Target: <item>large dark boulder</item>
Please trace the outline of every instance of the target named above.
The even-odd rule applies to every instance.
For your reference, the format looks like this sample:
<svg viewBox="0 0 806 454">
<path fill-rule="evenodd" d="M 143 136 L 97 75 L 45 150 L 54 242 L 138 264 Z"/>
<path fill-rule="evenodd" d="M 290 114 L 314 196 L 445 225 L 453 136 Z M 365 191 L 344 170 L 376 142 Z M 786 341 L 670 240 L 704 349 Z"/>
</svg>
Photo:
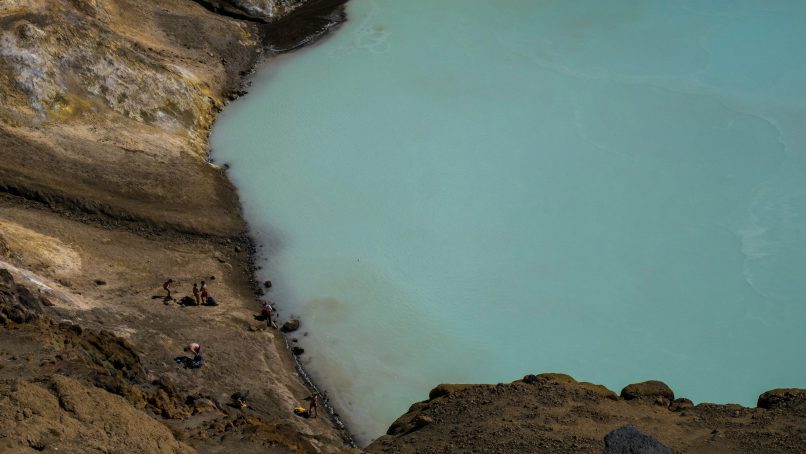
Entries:
<svg viewBox="0 0 806 454">
<path fill-rule="evenodd" d="M 770 409 L 794 407 L 806 407 L 806 389 L 790 388 L 782 388 L 780 389 L 775 389 L 765 392 L 759 396 L 757 404 L 758 408 Z"/>
<path fill-rule="evenodd" d="M 0 269 L 0 288 L 12 286 L 14 285 L 14 280 L 12 276 L 8 270 L 6 269 Z"/>
<path fill-rule="evenodd" d="M 669 402 L 674 401 L 674 394 L 670 387 L 661 381 L 652 380 L 645 382 L 627 385 L 621 392 L 621 397 L 627 400 L 640 399 L 647 399 L 656 400 L 659 398 L 665 399 Z"/>
<path fill-rule="evenodd" d="M 625 426 L 612 431 L 605 436 L 605 448 L 602 454 L 672 454 L 672 450 L 653 437 L 643 433 L 633 426 Z"/>
<path fill-rule="evenodd" d="M 670 403 L 669 409 L 672 411 L 680 411 L 688 409 L 694 407 L 693 403 L 690 399 L 684 398 L 679 398 Z"/>
<path fill-rule="evenodd" d="M 299 329 L 300 325 L 300 321 L 296 319 L 290 319 L 283 324 L 281 328 L 281 331 L 286 332 L 286 333 L 295 331 Z"/>
<path fill-rule="evenodd" d="M 16 323 L 28 323 L 38 318 L 43 312 L 42 297 L 31 292 L 25 287 L 16 283 L 10 273 L 5 269 L 0 269 L 0 312 L 4 319 L 10 320 Z"/>
</svg>

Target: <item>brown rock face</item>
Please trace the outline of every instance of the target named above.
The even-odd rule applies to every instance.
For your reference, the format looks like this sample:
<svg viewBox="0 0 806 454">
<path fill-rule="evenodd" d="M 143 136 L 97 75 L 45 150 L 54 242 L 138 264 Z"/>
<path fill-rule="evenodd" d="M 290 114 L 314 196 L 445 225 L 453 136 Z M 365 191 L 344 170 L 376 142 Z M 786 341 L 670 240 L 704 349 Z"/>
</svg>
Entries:
<svg viewBox="0 0 806 454">
<path fill-rule="evenodd" d="M 5 436 L 0 439 L 0 452 L 20 452 L 21 447 L 28 447 L 26 451 L 73 452 L 144 452 L 191 453 L 196 451 L 176 440 L 170 430 L 144 413 L 132 407 L 124 399 L 97 388 L 84 385 L 74 379 L 60 375 L 54 375 L 43 381 L 34 383 L 18 380 L 0 380 L 0 430 Z"/>
<path fill-rule="evenodd" d="M 274 22 L 285 18 L 299 8 L 306 4 L 315 3 L 315 0 L 202 0 L 203 3 L 207 4 L 216 9 L 232 14 L 268 22 Z"/>
<path fill-rule="evenodd" d="M 237 196 L 219 170 L 205 162 L 209 130 L 228 93 L 240 86 L 241 76 L 252 67 L 261 52 L 258 26 L 217 16 L 190 1 L 179 1 L 166 8 L 157 0 L 96 2 L 33 0 L 19 5 L 0 3 L 0 99 L 0 190 L 56 207 L 80 211 L 96 217 L 139 222 L 193 232 L 229 235 L 242 233 Z"/>
<path fill-rule="evenodd" d="M 343 9 L 332 5 L 308 17 L 306 8 L 296 9 L 295 20 L 273 25 L 216 14 L 193 0 L 0 0 L 0 268 L 8 268 L 18 281 L 14 284 L 7 273 L 0 275 L 0 383 L 57 396 L 57 406 L 42 421 L 29 403 L 14 404 L 14 391 L 0 389 L 0 453 L 40 450 L 67 452 L 181 452 L 187 448 L 171 435 L 204 452 L 331 452 L 343 449 L 341 434 L 329 418 L 286 419 L 297 402 L 311 393 L 297 376 L 280 335 L 243 329 L 256 307 L 245 229 L 236 192 L 220 167 L 207 161 L 207 138 L 214 118 L 227 101 L 243 93 L 243 81 L 261 56 L 309 43 L 343 20 Z M 212 275 L 221 306 L 184 308 L 153 296 L 167 275 L 177 280 L 177 300 L 190 291 L 190 283 Z M 173 360 L 190 340 L 205 344 L 205 368 L 185 370 Z M 98 418 L 59 398 L 79 393 L 61 393 L 58 376 L 70 378 L 89 390 L 74 401 L 98 407 Z M 249 410 L 232 409 L 225 405 L 234 388 L 253 391 Z M 37 421 L 36 426 L 10 437 L 17 416 Z M 131 411 L 157 425 L 160 431 L 136 420 Z M 125 434 L 143 439 L 125 442 Z"/>
<path fill-rule="evenodd" d="M 674 394 L 670 387 L 661 381 L 652 380 L 635 384 L 631 384 L 622 389 L 621 393 L 621 397 L 627 400 L 638 399 L 664 399 L 668 402 L 674 401 Z"/>
<path fill-rule="evenodd" d="M 542 374 L 528 376 L 511 384 L 489 385 L 440 385 L 431 392 L 429 400 L 415 404 L 389 428 L 388 432 L 367 447 L 367 453 L 531 452 L 564 453 L 601 453 L 606 449 L 605 438 L 610 433 L 608 452 L 627 452 L 621 448 L 638 446 L 655 450 L 629 452 L 671 452 L 700 453 L 756 452 L 797 453 L 806 445 L 806 414 L 802 405 L 806 390 L 775 390 L 764 394 L 760 400 L 774 409 L 746 408 L 736 405 L 693 404 L 687 399 L 678 399 L 668 408 L 656 405 L 656 399 L 670 399 L 674 394 L 666 387 L 653 382 L 633 385 L 628 392 L 632 400 L 618 398 L 612 391 L 602 392 L 592 383 L 580 383 L 566 374 Z M 633 427 L 626 432 L 624 426 Z"/>
<path fill-rule="evenodd" d="M 5 323 L 9 320 L 15 323 L 27 323 L 36 319 L 43 313 L 43 306 L 41 298 L 32 294 L 26 287 L 16 284 L 13 278 L 8 271 L 4 269 L 0 269 L 0 322 Z"/>
<path fill-rule="evenodd" d="M 801 409 L 806 408 L 806 390 L 794 388 L 784 388 L 771 390 L 764 393 L 759 396 L 757 406 L 760 408 L 771 409 L 786 408 Z"/>
</svg>

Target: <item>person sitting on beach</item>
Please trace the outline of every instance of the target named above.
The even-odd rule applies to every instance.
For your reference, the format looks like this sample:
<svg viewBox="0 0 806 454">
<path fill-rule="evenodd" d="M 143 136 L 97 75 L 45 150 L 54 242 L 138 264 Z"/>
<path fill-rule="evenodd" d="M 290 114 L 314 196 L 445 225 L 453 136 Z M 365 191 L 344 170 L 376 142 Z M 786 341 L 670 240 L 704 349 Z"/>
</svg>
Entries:
<svg viewBox="0 0 806 454">
<path fill-rule="evenodd" d="M 167 295 L 166 299 L 168 300 L 172 299 L 172 295 L 169 286 L 174 282 L 173 279 L 169 278 L 163 285 L 163 289 L 167 292 Z"/>
<path fill-rule="evenodd" d="M 193 368 L 198 368 L 202 366 L 203 362 L 203 358 L 200 352 L 200 345 L 197 343 L 192 343 L 184 350 L 194 354 L 194 357 L 191 363 L 188 367 Z"/>
<path fill-rule="evenodd" d="M 186 368 L 198 368 L 202 366 L 203 362 L 203 358 L 200 351 L 200 344 L 193 342 L 195 343 L 191 343 L 183 349 L 186 352 L 192 353 L 194 356 L 192 359 L 186 356 L 182 356 L 175 358 L 176 362 L 183 365 Z"/>
<path fill-rule="evenodd" d="M 194 282 L 192 291 L 197 306 L 201 304 L 200 293 L 197 283 Z"/>
<path fill-rule="evenodd" d="M 307 410 L 308 416 L 312 418 L 316 418 L 318 414 L 317 412 L 318 402 L 319 399 L 318 394 L 313 394 L 304 400 L 310 403 L 309 409 Z"/>
<path fill-rule="evenodd" d="M 234 402 L 238 407 L 243 409 L 247 407 L 246 399 L 247 397 L 245 393 L 235 392 L 231 397 Z"/>
<path fill-rule="evenodd" d="M 189 352 L 195 354 L 193 355 L 200 353 L 200 344 L 193 342 L 195 343 L 191 343 L 186 347 L 185 347 L 184 351 Z"/>
</svg>

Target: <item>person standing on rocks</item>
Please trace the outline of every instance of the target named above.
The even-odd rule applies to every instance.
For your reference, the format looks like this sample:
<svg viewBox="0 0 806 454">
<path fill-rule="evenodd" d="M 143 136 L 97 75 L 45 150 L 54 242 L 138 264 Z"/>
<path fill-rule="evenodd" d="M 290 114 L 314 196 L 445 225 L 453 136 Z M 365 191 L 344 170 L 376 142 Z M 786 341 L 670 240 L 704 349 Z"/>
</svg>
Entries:
<svg viewBox="0 0 806 454">
<path fill-rule="evenodd" d="M 163 284 L 163 288 L 167 293 L 166 300 L 171 300 L 172 296 L 171 291 L 169 287 L 174 282 L 172 278 L 170 278 Z"/>
<path fill-rule="evenodd" d="M 197 283 L 194 282 L 192 291 L 197 306 L 201 304 L 200 293 L 199 287 L 198 287 Z"/>
<path fill-rule="evenodd" d="M 313 394 L 304 400 L 308 401 L 310 403 L 308 411 L 308 416 L 311 418 L 315 418 L 319 415 L 317 411 L 319 398 L 318 394 Z"/>
<path fill-rule="evenodd" d="M 273 310 L 271 306 L 268 302 L 264 302 L 262 308 L 261 314 L 265 319 L 268 327 L 272 327 L 276 329 L 277 325 L 273 322 L 272 318 L 273 314 Z"/>
<path fill-rule="evenodd" d="M 209 296 L 209 294 L 205 281 L 201 281 L 200 294 L 202 303 L 206 304 Z"/>
</svg>

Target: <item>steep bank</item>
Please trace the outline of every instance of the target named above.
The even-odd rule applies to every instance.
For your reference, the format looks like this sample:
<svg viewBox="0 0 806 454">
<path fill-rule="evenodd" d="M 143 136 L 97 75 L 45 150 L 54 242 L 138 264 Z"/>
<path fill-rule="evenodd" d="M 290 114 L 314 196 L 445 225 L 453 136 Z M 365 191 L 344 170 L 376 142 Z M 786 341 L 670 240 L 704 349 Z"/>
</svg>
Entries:
<svg viewBox="0 0 806 454">
<path fill-rule="evenodd" d="M 620 396 L 600 385 L 578 382 L 564 374 L 542 374 L 529 376 L 509 384 L 487 385 L 440 385 L 432 390 L 427 401 L 416 403 L 390 427 L 387 435 L 380 437 L 367 448 L 368 453 L 538 452 L 555 453 L 601 453 L 605 447 L 604 437 L 617 428 L 630 425 L 655 438 L 675 452 L 700 453 L 803 452 L 806 441 L 806 390 L 772 390 L 759 396 L 758 408 L 703 403 L 695 406 L 687 399 L 677 396 L 662 382 L 648 382 L 626 386 Z M 605 452 L 662 452 L 658 451 L 614 451 Z"/>
<path fill-rule="evenodd" d="M 206 161 L 208 131 L 219 109 L 242 91 L 243 79 L 260 59 L 319 37 L 344 18 L 339 2 L 310 2 L 292 18 L 268 24 L 219 15 L 192 1 L 84 1 L 4 1 L 0 8 L 0 97 L 0 268 L 8 268 L 17 282 L 50 301 L 42 322 L 5 325 L 2 329 L 3 370 L 17 381 L 4 382 L 3 420 L 14 421 L 17 406 L 24 418 L 35 401 L 81 395 L 104 410 L 101 419 L 90 418 L 84 409 L 77 409 L 69 430 L 47 436 L 7 438 L 6 450 L 13 452 L 65 447 L 112 421 L 129 429 L 157 422 L 153 437 L 130 449 L 134 452 L 174 451 L 329 452 L 345 449 L 342 432 L 326 418 L 303 420 L 290 413 L 310 392 L 297 375 L 283 338 L 253 317 L 258 311 L 246 237 L 237 194 L 220 169 Z M 164 394 L 182 404 L 169 412 L 110 394 L 126 394 L 120 386 L 103 390 L 93 374 L 108 375 L 92 367 L 72 367 L 69 357 L 86 357 L 86 349 L 60 346 L 53 329 L 67 322 L 124 342 L 141 369 L 129 385 L 152 387 L 163 379 L 172 384 Z M 177 298 L 190 294 L 191 283 L 205 279 L 220 303 L 218 307 L 186 307 L 162 300 L 161 283 L 171 276 Z M 203 344 L 206 363 L 200 370 L 183 369 L 174 360 L 189 341 Z M 37 424 L 64 417 L 49 402 L 42 402 Z M 248 393 L 250 408 L 242 411 L 228 407 L 231 393 Z M 98 437 L 97 451 L 117 442 L 118 432 Z M 196 400 L 207 403 L 194 410 Z"/>
</svg>

